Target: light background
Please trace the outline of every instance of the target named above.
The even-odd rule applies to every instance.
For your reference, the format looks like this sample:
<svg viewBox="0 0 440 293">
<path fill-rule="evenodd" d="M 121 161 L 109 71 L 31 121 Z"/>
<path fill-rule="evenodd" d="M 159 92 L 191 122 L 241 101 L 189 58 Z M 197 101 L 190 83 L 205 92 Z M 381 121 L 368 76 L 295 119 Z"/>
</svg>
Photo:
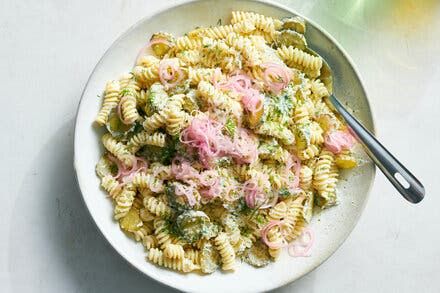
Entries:
<svg viewBox="0 0 440 293">
<path fill-rule="evenodd" d="M 144 276 L 129 265 L 111 248 L 95 227 L 82 201 L 74 179 L 73 160 L 73 126 L 76 109 L 85 82 L 100 57 L 117 37 L 138 20 L 181 1 L 114 0 L 78 1 L 56 0 L 26 1 L 2 0 L 0 6 L 0 79 L 1 86 L 0 160 L 0 292 L 173 292 Z M 440 0 L 284 0 L 280 2 L 311 18 L 334 36 L 353 58 L 365 83 L 371 101 L 379 138 L 426 185 L 427 198 L 417 206 L 404 202 L 379 171 L 367 207 L 359 223 L 349 238 L 330 259 L 316 270 L 291 285 L 281 288 L 276 292 L 440 292 L 440 175 L 437 167 L 440 163 Z"/>
</svg>

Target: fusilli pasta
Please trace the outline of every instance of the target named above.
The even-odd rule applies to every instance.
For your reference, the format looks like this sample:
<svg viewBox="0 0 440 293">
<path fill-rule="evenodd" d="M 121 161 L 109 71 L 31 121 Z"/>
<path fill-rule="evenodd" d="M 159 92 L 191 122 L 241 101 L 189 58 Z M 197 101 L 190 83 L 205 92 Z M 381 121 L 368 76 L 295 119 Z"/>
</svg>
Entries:
<svg viewBox="0 0 440 293">
<path fill-rule="evenodd" d="M 328 208 L 338 203 L 338 181 L 340 169 L 357 167 L 356 157 L 351 146 L 338 145 L 337 135 L 349 136 L 346 125 L 327 103 L 330 95 L 326 70 L 321 71 L 324 59 L 309 51 L 305 37 L 305 21 L 296 17 L 278 19 L 251 12 L 233 11 L 231 24 L 193 29 L 184 36 L 174 37 L 171 33 L 159 32 L 152 35 L 151 42 L 138 58 L 132 70 L 105 84 L 101 107 L 94 124 L 107 130 L 100 140 L 106 151 L 96 164 L 96 172 L 102 188 L 114 203 L 114 218 L 125 233 L 146 248 L 148 261 L 162 267 L 185 273 L 197 270 L 207 274 L 217 270 L 232 271 L 236 269 L 236 260 L 240 259 L 256 267 L 265 266 L 279 257 L 283 248 L 300 239 L 313 217 L 314 207 Z"/>
</svg>

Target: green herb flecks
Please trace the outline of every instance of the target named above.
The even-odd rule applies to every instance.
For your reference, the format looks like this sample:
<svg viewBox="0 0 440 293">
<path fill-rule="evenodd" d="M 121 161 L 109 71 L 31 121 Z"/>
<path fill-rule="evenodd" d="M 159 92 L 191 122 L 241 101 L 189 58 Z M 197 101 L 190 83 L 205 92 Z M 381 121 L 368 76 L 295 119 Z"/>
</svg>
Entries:
<svg viewBox="0 0 440 293">
<path fill-rule="evenodd" d="M 228 118 L 224 126 L 224 128 L 227 133 L 230 137 L 233 137 L 235 133 L 236 128 L 236 124 L 234 120 L 229 117 Z"/>
<path fill-rule="evenodd" d="M 285 199 L 283 198 L 287 198 L 291 196 L 292 195 L 288 189 L 286 188 L 282 188 L 278 190 L 278 194 L 281 198 Z"/>
<path fill-rule="evenodd" d="M 159 162 L 165 165 L 169 165 L 175 156 L 178 151 L 181 152 L 182 147 L 177 136 L 170 139 L 169 137 L 165 147 L 161 147 L 149 145 L 144 146 L 139 152 L 139 155 L 150 161 L 155 162 Z"/>
</svg>

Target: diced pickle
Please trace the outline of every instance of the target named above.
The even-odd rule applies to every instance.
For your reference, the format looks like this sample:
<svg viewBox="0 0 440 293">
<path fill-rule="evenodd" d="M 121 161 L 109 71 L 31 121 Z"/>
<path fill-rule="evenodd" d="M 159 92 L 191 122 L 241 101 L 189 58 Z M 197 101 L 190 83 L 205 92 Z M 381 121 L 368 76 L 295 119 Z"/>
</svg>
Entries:
<svg viewBox="0 0 440 293">
<path fill-rule="evenodd" d="M 209 218 L 204 212 L 200 211 L 189 210 L 185 212 L 178 216 L 176 222 L 179 235 L 185 240 L 192 243 L 202 238 L 208 239 L 213 237 L 217 235 L 218 230 L 217 226 L 216 226 L 211 223 Z"/>
<path fill-rule="evenodd" d="M 285 30 L 278 32 L 275 33 L 276 42 L 278 46 L 284 45 L 287 46 L 293 46 L 297 48 L 302 50 L 306 48 L 307 47 L 307 43 L 305 37 L 301 34 L 293 30 L 287 29 L 289 30 Z"/>
<path fill-rule="evenodd" d="M 120 224 L 121 228 L 127 231 L 132 232 L 137 231 L 143 224 L 141 219 L 140 218 L 139 214 L 139 210 L 135 208 L 131 208 L 125 217 L 124 217 L 120 220 Z"/>
<path fill-rule="evenodd" d="M 119 137 L 124 135 L 134 130 L 135 126 L 135 124 L 127 125 L 123 123 L 118 115 L 115 110 L 113 110 L 110 115 L 106 125 L 107 130 L 115 137 Z"/>
<path fill-rule="evenodd" d="M 353 168 L 357 166 L 357 163 L 355 159 L 352 155 L 341 154 L 336 156 L 335 161 L 336 165 L 340 168 L 344 169 L 348 169 Z"/>
<path fill-rule="evenodd" d="M 270 261 L 270 256 L 268 252 L 267 246 L 262 243 L 261 241 L 258 241 L 254 243 L 254 244 L 247 252 L 244 256 L 243 259 L 245 262 L 253 266 L 258 267 L 263 267 L 269 264 L 271 260 Z"/>
<path fill-rule="evenodd" d="M 153 34 L 150 41 L 154 42 L 155 41 L 163 41 L 163 42 L 152 43 L 151 47 L 153 51 L 157 56 L 162 57 L 174 46 L 175 39 L 171 34 L 163 32 L 160 32 Z"/>
<path fill-rule="evenodd" d="M 299 33 L 304 34 L 306 30 L 305 20 L 302 18 L 298 16 L 294 16 L 296 17 L 291 17 L 283 19 L 283 23 L 282 27 L 283 29 L 287 29 L 294 30 Z"/>
</svg>

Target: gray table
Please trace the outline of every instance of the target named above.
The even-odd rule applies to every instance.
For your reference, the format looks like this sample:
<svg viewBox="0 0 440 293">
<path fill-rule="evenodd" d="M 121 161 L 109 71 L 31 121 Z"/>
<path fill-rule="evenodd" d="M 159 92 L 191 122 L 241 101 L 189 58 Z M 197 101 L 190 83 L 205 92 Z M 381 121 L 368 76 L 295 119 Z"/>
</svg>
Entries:
<svg viewBox="0 0 440 293">
<path fill-rule="evenodd" d="M 83 86 L 97 61 L 113 40 L 137 20 L 177 1 L 119 0 L 115 1 L 55 0 L 29 1 L 1 0 L 0 5 L 0 69 L 2 117 L 0 124 L 1 183 L 0 268 L 0 292 L 164 292 L 170 290 L 147 278 L 127 264 L 101 237 L 84 207 L 74 180 L 72 161 L 72 142 L 74 115 Z M 440 1 L 332 0 L 283 0 L 289 5 L 319 23 L 337 38 L 357 63 L 371 99 L 380 139 L 426 184 L 427 198 L 418 206 L 410 205 L 400 198 L 382 175 L 378 174 L 367 209 L 354 232 L 333 257 L 311 274 L 278 292 L 440 292 L 440 212 L 439 154 L 440 144 L 440 56 Z"/>
</svg>

